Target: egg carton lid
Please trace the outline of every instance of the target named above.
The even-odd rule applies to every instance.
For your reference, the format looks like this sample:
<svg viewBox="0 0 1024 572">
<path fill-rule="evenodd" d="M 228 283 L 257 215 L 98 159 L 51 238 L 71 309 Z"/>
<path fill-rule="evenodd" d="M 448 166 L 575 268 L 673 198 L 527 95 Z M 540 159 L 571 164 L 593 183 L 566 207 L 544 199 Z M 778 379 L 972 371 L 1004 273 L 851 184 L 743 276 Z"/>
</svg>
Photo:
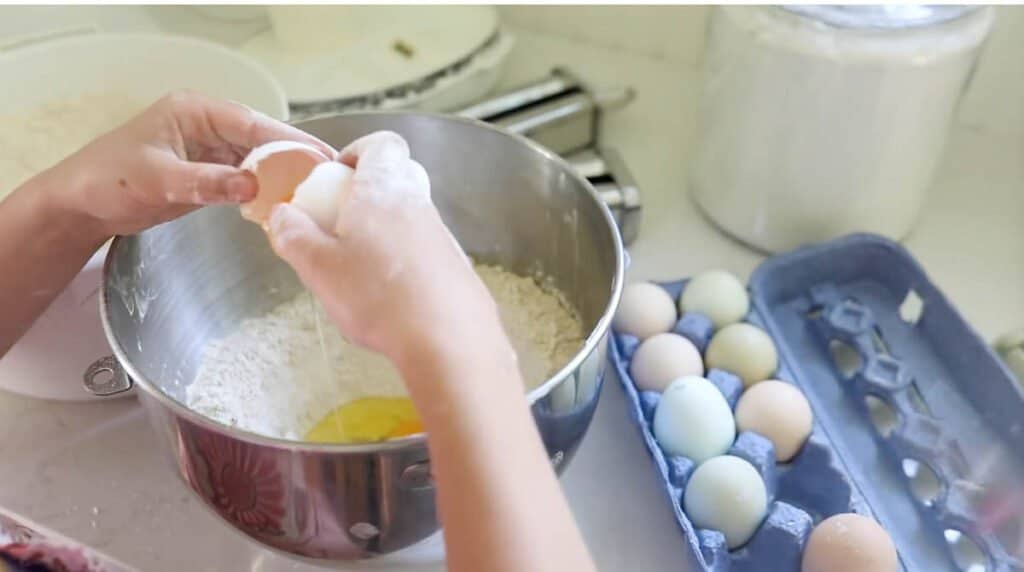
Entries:
<svg viewBox="0 0 1024 572">
<path fill-rule="evenodd" d="M 909 570 L 971 569 L 971 564 L 989 570 L 1014 570 L 1022 564 L 1009 553 L 1019 553 L 1021 511 L 995 511 L 1007 490 L 1020 491 L 1024 482 L 1024 442 L 1020 438 L 1024 416 L 1024 394 L 1005 365 L 944 296 L 906 249 L 890 240 L 874 235 L 856 234 L 770 258 L 754 271 L 749 284 L 754 306 L 812 404 L 825 431 L 880 522 L 893 537 Z M 899 418 L 895 427 L 884 437 L 871 422 L 866 405 L 867 398 L 879 399 Z M 842 372 L 842 348 L 853 349 L 852 371 Z M 937 486 L 923 486 L 932 478 Z"/>
</svg>

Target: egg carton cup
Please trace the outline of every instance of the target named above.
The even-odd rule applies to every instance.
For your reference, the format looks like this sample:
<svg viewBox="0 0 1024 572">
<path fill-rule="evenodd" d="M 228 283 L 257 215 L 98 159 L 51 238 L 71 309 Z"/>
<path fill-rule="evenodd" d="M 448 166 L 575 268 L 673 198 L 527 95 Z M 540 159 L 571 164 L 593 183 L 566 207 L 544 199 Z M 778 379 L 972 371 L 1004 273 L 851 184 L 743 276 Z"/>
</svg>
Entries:
<svg viewBox="0 0 1024 572">
<path fill-rule="evenodd" d="M 638 342 L 633 336 L 616 334 L 610 355 L 647 448 L 654 461 L 687 544 L 690 568 L 708 571 L 799 570 L 804 544 L 814 524 L 832 515 L 851 511 L 875 518 L 891 536 L 899 552 L 902 571 L 1024 571 L 1024 563 L 1010 554 L 1019 552 L 1024 529 L 1024 516 L 1005 510 L 1011 501 L 999 496 L 999 491 L 1023 491 L 1024 397 L 1009 372 L 901 246 L 878 236 L 857 234 L 769 258 L 752 275 L 749 286 L 753 307 L 746 320 L 768 332 L 778 349 L 780 366 L 774 377 L 797 385 L 810 401 L 815 418 L 810 439 L 789 463 L 776 464 L 770 441 L 754 432 L 741 432 L 728 453 L 746 459 L 761 473 L 769 496 L 768 514 L 748 544 L 730 552 L 720 531 L 697 529 L 682 510 L 683 491 L 696 464 L 684 457 L 666 455 L 654 437 L 651 423 L 660 394 L 637 390 L 628 369 Z M 684 314 L 673 330 L 691 340 L 703 353 L 712 333 L 709 319 L 698 314 Z M 714 368 L 705 374 L 734 409 L 744 386 L 736 375 Z M 687 281 L 660 284 L 677 300 Z"/>
</svg>

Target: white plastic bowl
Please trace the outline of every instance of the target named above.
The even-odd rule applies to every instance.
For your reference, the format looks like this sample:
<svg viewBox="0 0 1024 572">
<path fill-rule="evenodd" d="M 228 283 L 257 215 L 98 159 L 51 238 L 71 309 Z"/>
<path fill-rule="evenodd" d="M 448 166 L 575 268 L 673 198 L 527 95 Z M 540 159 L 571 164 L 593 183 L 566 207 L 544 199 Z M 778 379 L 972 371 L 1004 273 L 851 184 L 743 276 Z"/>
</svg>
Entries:
<svg viewBox="0 0 1024 572">
<path fill-rule="evenodd" d="M 223 46 L 191 38 L 141 34 L 99 34 L 48 40 L 0 52 L 0 78 L 4 78 L 0 104 L 5 112 L 27 110 L 45 102 L 101 92 L 120 92 L 140 101 L 154 101 L 169 91 L 185 88 L 243 103 L 280 120 L 288 119 L 288 103 L 283 90 L 271 74 L 252 60 Z M 64 400 L 92 400 L 82 387 L 82 374 L 92 361 L 110 354 L 100 323 L 97 298 L 106 246 L 91 259 L 69 287 L 36 322 L 23 338 L 0 361 L 0 388 L 33 397 Z"/>
</svg>

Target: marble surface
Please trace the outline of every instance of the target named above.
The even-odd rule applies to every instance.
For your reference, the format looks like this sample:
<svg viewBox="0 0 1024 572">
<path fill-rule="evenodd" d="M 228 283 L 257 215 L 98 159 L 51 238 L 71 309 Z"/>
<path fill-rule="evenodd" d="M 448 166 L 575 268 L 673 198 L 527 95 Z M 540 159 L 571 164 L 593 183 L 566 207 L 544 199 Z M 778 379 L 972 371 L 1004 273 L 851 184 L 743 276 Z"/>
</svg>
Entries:
<svg viewBox="0 0 1024 572">
<path fill-rule="evenodd" d="M 225 526 L 195 500 L 175 476 L 161 452 L 141 410 L 133 399 L 81 404 L 49 403 L 0 393 L 0 456 L 0 505 L 144 570 L 238 570 L 271 571 L 322 569 L 266 550 Z M 745 278 L 763 257 L 720 234 L 696 210 L 685 192 L 686 163 L 693 145 L 694 104 L 699 80 L 695 66 L 522 31 L 502 83 L 510 85 L 535 77 L 555 65 L 566 65 L 596 85 L 631 84 L 640 95 L 631 106 L 606 118 L 604 142 L 620 149 L 643 191 L 645 216 L 639 240 L 632 247 L 631 279 L 675 279 L 711 267 L 723 267 Z M 1024 140 L 964 126 L 956 128 L 930 201 L 907 244 L 932 277 L 987 339 L 1020 326 L 1024 311 L 1024 193 L 1020 189 L 1024 176 Z M 681 538 L 636 429 L 629 423 L 623 395 L 615 379 L 608 379 L 593 426 L 563 479 L 564 489 L 600 569 L 642 572 L 686 568 Z M 122 27 L 146 26 L 146 19 L 118 15 Z"/>
</svg>

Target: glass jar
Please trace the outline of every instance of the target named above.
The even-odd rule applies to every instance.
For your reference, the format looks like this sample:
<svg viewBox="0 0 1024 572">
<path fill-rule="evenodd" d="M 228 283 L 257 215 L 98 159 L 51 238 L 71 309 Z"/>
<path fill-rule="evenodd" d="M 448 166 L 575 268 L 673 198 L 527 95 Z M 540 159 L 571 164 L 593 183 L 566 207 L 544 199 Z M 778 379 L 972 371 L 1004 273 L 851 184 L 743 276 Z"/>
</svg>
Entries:
<svg viewBox="0 0 1024 572">
<path fill-rule="evenodd" d="M 692 196 L 712 221 L 732 235 L 757 248 L 775 252 L 853 232 L 872 232 L 901 240 L 912 227 L 934 176 L 955 111 L 994 20 L 991 7 L 903 6 L 861 6 L 719 7 L 711 17 L 694 157 L 689 182 Z"/>
</svg>

